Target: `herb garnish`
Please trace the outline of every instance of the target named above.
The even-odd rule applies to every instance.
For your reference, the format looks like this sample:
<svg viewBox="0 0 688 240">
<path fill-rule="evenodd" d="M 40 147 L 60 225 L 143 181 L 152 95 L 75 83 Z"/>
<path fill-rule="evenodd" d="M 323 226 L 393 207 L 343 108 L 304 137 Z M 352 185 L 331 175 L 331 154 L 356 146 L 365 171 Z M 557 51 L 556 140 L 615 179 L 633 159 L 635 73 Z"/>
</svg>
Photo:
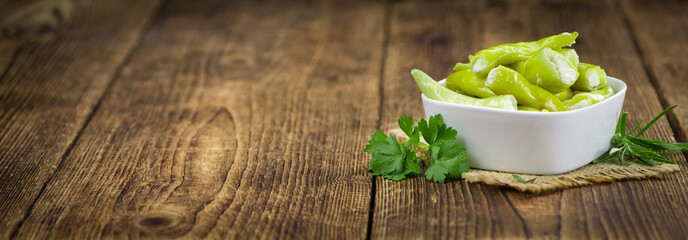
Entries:
<svg viewBox="0 0 688 240">
<path fill-rule="evenodd" d="M 533 179 L 527 180 L 523 179 L 521 176 L 514 174 L 511 175 L 518 181 L 522 183 L 532 183 L 534 182 L 536 178 L 531 178 Z"/>
<path fill-rule="evenodd" d="M 372 136 L 364 151 L 372 155 L 369 165 L 369 170 L 374 175 L 397 181 L 404 179 L 408 176 L 421 173 L 420 161 L 426 161 L 432 164 L 424 171 L 427 179 L 435 182 L 444 183 L 447 176 L 454 179 L 459 179 L 463 173 L 468 172 L 470 168 L 466 160 L 466 150 L 462 145 L 455 142 L 457 131 L 450 127 L 446 126 L 441 115 L 438 114 L 430 117 L 428 121 L 424 119 L 417 120 L 409 116 L 401 116 L 398 120 L 399 128 L 409 137 L 408 141 L 400 142 L 393 136 L 388 136 L 379 129 Z M 628 133 L 625 129 L 628 112 L 624 112 L 620 117 L 611 143 L 612 147 L 609 152 L 595 159 L 593 163 L 603 162 L 616 156 L 619 162 L 626 166 L 630 165 L 628 161 L 635 159 L 649 165 L 656 166 L 663 163 L 676 164 L 665 157 L 681 152 L 688 152 L 688 143 L 671 143 L 639 137 L 660 118 L 678 105 L 674 105 L 664 110 L 641 128 L 642 120 Z M 535 179 L 525 180 L 517 174 L 511 175 L 518 181 L 524 183 L 533 183 Z M 419 141 L 422 135 L 427 144 Z"/>
<path fill-rule="evenodd" d="M 430 117 L 428 121 L 424 119 L 416 120 L 409 116 L 401 116 L 398 120 L 399 127 L 409 137 L 408 141 L 400 142 L 393 136 L 388 136 L 379 129 L 372 136 L 364 151 L 372 155 L 369 165 L 369 170 L 374 175 L 397 181 L 404 179 L 409 175 L 420 174 L 420 160 L 432 163 L 425 171 L 426 179 L 444 184 L 447 174 L 450 178 L 459 179 L 462 173 L 466 172 L 470 169 L 466 159 L 465 148 L 460 144 L 455 143 L 457 131 L 450 127 L 446 126 L 441 115 L 438 114 Z M 420 142 L 421 134 L 427 143 Z M 419 156 L 416 154 L 425 152 Z"/>
<path fill-rule="evenodd" d="M 603 162 L 615 156 L 621 164 L 626 166 L 630 165 L 628 161 L 633 159 L 637 159 L 646 164 L 654 166 L 661 165 L 662 163 L 677 164 L 667 159 L 666 157 L 682 151 L 688 152 L 688 143 L 669 143 L 657 140 L 642 138 L 638 137 L 642 134 L 653 124 L 670 110 L 678 105 L 673 105 L 660 113 L 638 131 L 642 121 L 639 122 L 630 132 L 626 133 L 626 124 L 627 112 L 623 113 L 618 120 L 617 127 L 611 143 L 612 147 L 609 152 L 595 159 L 592 163 L 598 163 Z"/>
</svg>

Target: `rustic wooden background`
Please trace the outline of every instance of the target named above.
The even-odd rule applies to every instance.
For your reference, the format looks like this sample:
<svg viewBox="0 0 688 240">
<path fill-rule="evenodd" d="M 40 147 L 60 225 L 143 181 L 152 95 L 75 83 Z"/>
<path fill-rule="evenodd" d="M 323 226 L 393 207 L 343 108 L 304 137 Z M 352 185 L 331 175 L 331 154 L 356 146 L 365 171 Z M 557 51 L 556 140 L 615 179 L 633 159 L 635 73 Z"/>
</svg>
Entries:
<svg viewBox="0 0 688 240">
<path fill-rule="evenodd" d="M 438 78 L 448 75 L 454 63 L 482 48 L 500 43 L 531 40 L 565 31 L 578 31 L 581 35 L 575 46 L 583 61 L 603 65 L 608 74 L 627 81 L 629 89 L 624 107 L 630 114 L 630 124 L 649 119 L 669 105 L 681 105 L 647 133 L 649 137 L 673 141 L 688 141 L 688 1 L 574 1 L 310 1 L 60 0 L 2 1 L 0 7 L 0 239 L 60 238 L 202 238 L 389 239 L 408 238 L 453 239 L 457 238 L 684 239 L 688 234 L 688 178 L 685 155 L 673 156 L 683 170 L 659 179 L 635 180 L 529 195 L 509 189 L 456 181 L 438 185 L 419 177 L 397 182 L 371 177 L 366 171 L 369 158 L 361 149 L 375 129 L 393 127 L 401 114 L 423 117 L 419 92 L 409 75 L 410 68 L 419 68 Z"/>
</svg>

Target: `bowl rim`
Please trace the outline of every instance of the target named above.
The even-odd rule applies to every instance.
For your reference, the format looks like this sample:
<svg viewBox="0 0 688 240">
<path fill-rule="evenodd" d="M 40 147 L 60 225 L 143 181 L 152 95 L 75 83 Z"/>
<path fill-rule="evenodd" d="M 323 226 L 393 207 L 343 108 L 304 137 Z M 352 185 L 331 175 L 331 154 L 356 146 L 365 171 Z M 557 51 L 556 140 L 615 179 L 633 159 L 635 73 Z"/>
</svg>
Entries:
<svg viewBox="0 0 688 240">
<path fill-rule="evenodd" d="M 422 101 L 439 105 L 442 107 L 453 109 L 470 110 L 491 112 L 503 114 L 507 114 L 527 116 L 529 115 L 534 116 L 558 116 L 575 114 L 587 111 L 591 111 L 597 107 L 595 106 L 603 105 L 616 99 L 624 97 L 627 89 L 627 84 L 621 80 L 607 75 L 608 84 L 613 81 L 614 83 L 609 85 L 615 90 L 614 95 L 597 103 L 590 106 L 567 111 L 553 112 L 542 112 L 522 111 L 505 109 L 493 108 L 478 106 L 464 105 L 453 103 L 448 103 L 428 98 L 428 97 L 421 93 Z M 443 85 L 446 81 L 446 78 L 437 82 Z M 618 89 L 611 85 L 619 85 Z"/>
</svg>

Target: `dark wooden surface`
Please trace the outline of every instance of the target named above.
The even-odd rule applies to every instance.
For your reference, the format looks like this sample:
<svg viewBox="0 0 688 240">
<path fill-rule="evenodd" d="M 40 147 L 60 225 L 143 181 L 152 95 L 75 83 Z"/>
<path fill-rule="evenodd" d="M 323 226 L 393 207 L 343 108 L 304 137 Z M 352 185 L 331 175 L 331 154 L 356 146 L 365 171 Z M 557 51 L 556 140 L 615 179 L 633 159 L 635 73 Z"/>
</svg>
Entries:
<svg viewBox="0 0 688 240">
<path fill-rule="evenodd" d="M 646 134 L 652 138 L 685 142 L 688 131 L 688 2 L 682 1 L 420 1 L 180 1 L 33 0 L 24 2 L 0 1 L 0 20 L 0 220 L 0 239 L 180 238 L 389 239 L 411 238 L 444 239 L 468 238 L 533 239 L 684 239 L 688 232 L 688 178 L 685 155 L 673 156 L 683 170 L 662 178 L 636 180 L 535 194 L 461 181 L 436 184 L 418 176 L 398 183 L 371 176 L 366 171 L 369 157 L 361 150 L 374 129 L 394 127 L 400 114 L 423 117 L 419 92 L 409 75 L 410 68 L 419 68 L 438 78 L 449 74 L 454 63 L 482 48 L 505 42 L 526 41 L 566 31 L 577 31 L 581 34 L 575 46 L 583 61 L 602 65 L 609 75 L 625 80 L 629 86 L 624 109 L 631 113 L 630 124 L 649 119 L 669 105 L 680 105 Z"/>
</svg>

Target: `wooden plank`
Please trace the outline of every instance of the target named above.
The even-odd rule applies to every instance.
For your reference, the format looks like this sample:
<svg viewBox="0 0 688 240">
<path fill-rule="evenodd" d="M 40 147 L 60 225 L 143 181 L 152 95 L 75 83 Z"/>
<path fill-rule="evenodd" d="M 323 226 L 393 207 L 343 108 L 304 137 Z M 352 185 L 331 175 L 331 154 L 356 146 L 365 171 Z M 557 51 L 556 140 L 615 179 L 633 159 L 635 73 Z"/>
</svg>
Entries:
<svg viewBox="0 0 688 240">
<path fill-rule="evenodd" d="M 12 41 L 4 41 L 0 40 L 0 80 L 2 80 L 8 71 L 17 56 L 19 50 L 21 45 L 19 43 Z"/>
<path fill-rule="evenodd" d="M 507 189 L 456 181 L 445 184 L 434 184 L 419 176 L 399 183 L 377 178 L 372 238 L 429 238 L 434 239 L 471 238 L 604 238 L 623 239 L 646 238 L 680 238 L 686 235 L 688 220 L 684 217 L 688 212 L 688 195 L 686 190 L 686 173 L 682 171 L 660 179 L 628 181 L 613 184 L 599 185 L 540 194 L 529 194 Z M 419 93 L 408 72 L 414 67 L 426 70 L 430 75 L 440 79 L 447 75 L 456 61 L 466 61 L 466 56 L 482 48 L 506 42 L 526 41 L 566 31 L 578 31 L 581 35 L 575 46 L 583 61 L 603 65 L 609 74 L 627 82 L 629 86 L 624 108 L 631 113 L 631 124 L 643 119 L 648 120 L 662 109 L 657 96 L 649 81 L 622 15 L 614 3 L 605 1 L 491 1 L 476 3 L 435 2 L 431 4 L 410 2 L 395 3 L 392 8 L 388 54 L 385 61 L 383 83 L 382 128 L 388 128 L 396 126 L 396 119 L 402 114 L 410 114 L 417 117 L 423 116 Z M 663 119 L 646 136 L 670 141 L 673 135 L 667 121 Z M 671 158 L 685 167 L 686 162 L 682 155 Z"/>
<path fill-rule="evenodd" d="M 27 43 L 43 43 L 54 41 L 62 27 L 67 24 L 72 17 L 75 6 L 74 0 L 28 0 L 24 1 L 0 0 L 0 79 L 4 78 L 11 65 L 18 56 L 20 48 Z M 76 28 L 83 27 L 83 23 Z"/>
<path fill-rule="evenodd" d="M 388 129 L 396 126 L 396 119 L 402 114 L 410 114 L 417 117 L 423 116 L 420 94 L 409 73 L 412 68 L 418 68 L 439 79 L 449 74 L 453 64 L 460 60 L 479 47 L 482 38 L 480 21 L 473 20 L 484 13 L 484 6 L 466 1 L 462 3 L 444 1 L 431 3 L 403 2 L 392 4 L 387 55 L 385 61 L 383 80 L 383 102 L 381 128 Z M 523 226 L 505 198 L 498 189 L 479 185 L 466 186 L 465 182 L 451 182 L 447 184 L 434 184 L 421 177 L 416 177 L 399 182 L 395 182 L 377 178 L 372 233 L 372 239 L 385 238 L 391 239 L 416 238 L 439 239 L 492 237 L 496 238 L 513 237 L 525 237 Z"/>
<path fill-rule="evenodd" d="M 42 43 L 29 43 L 0 41 L 0 181 L 3 185 L 0 191 L 0 238 L 7 240 L 26 216 L 45 183 L 59 165 L 68 148 L 84 125 L 117 69 L 137 42 L 140 34 L 156 9 L 157 1 L 90 1 L 75 9 L 74 23 L 62 29 L 55 41 Z"/>
<path fill-rule="evenodd" d="M 77 0 L 26 0 L 22 1 L 6 0 L 0 0 L 0 41 L 10 39 L 18 41 L 49 41 L 54 39 L 58 30 L 63 26 L 68 23 L 72 16 Z"/>
<path fill-rule="evenodd" d="M 682 1 L 621 1 L 623 9 L 625 13 L 644 60 L 644 64 L 648 68 L 651 78 L 656 86 L 661 99 L 666 107 L 677 104 L 680 106 L 668 114 L 676 130 L 680 141 L 688 141 L 688 95 L 686 91 L 688 87 L 688 43 L 688 2 Z"/>
<path fill-rule="evenodd" d="M 209 1 L 172 1 L 163 10 L 104 99 L 102 104 L 28 217 L 17 233 L 17 238 L 69 238 L 73 239 L 154 237 L 159 238 L 211 238 L 215 239 L 278 238 L 310 239 L 315 237 L 358 239 L 365 238 L 370 204 L 371 178 L 366 171 L 368 158 L 362 149 L 369 135 L 377 126 L 379 103 L 379 78 L 382 50 L 384 3 L 320 1 L 261 2 Z"/>
</svg>

